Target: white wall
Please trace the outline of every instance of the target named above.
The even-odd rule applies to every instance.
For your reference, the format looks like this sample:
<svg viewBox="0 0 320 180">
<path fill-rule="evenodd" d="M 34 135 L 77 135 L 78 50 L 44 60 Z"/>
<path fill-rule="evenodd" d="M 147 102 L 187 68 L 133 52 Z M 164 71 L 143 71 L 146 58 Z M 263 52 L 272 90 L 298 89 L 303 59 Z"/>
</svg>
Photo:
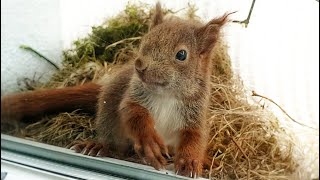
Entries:
<svg viewBox="0 0 320 180">
<path fill-rule="evenodd" d="M 60 7 L 59 0 L 3 0 L 1 3 L 1 94 L 17 91 L 18 89 L 17 80 L 26 77 L 32 78 L 35 72 L 37 77 L 44 75 L 43 80 L 45 80 L 55 69 L 36 55 L 19 48 L 20 45 L 29 45 L 57 63 L 61 60 L 62 43 L 61 34 Z"/>
<path fill-rule="evenodd" d="M 234 59 L 234 66 L 240 74 L 248 88 L 253 90 L 276 101 L 286 112 L 296 120 L 311 127 L 318 129 L 314 131 L 291 122 L 276 105 L 270 104 L 269 106 L 281 119 L 287 129 L 291 129 L 294 133 L 297 139 L 296 145 L 301 148 L 302 155 L 300 163 L 305 170 L 313 173 L 314 178 L 319 176 L 319 8 L 319 3 L 314 0 L 269 0 L 267 1 L 257 1 L 252 16 L 251 21 L 248 28 L 239 30 L 236 36 L 240 37 L 237 48 L 238 58 Z"/>
</svg>

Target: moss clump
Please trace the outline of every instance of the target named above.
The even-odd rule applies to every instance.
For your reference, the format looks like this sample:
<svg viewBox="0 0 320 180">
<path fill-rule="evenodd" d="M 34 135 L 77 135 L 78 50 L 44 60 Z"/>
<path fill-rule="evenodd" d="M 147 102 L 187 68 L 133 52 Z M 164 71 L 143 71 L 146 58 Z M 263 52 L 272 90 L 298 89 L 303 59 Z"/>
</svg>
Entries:
<svg viewBox="0 0 320 180">
<path fill-rule="evenodd" d="M 25 84 L 28 85 L 26 90 L 31 90 L 45 88 L 53 88 L 78 85 L 93 80 L 94 75 L 89 73 L 89 76 L 83 77 L 86 75 L 79 75 L 79 69 L 86 69 L 88 63 L 95 64 L 95 66 L 100 68 L 95 68 L 91 70 L 93 72 L 106 66 L 106 65 L 124 63 L 134 56 L 135 52 L 138 47 L 141 36 L 148 31 L 148 26 L 153 10 L 150 8 L 145 4 L 132 4 L 128 3 L 124 11 L 116 16 L 109 19 L 100 25 L 92 27 L 92 30 L 86 37 L 75 40 L 72 44 L 71 48 L 64 51 L 63 54 L 62 69 L 55 73 L 50 80 L 46 83 L 35 82 L 34 80 L 25 80 Z"/>
<path fill-rule="evenodd" d="M 92 31 L 87 37 L 74 41 L 72 49 L 65 51 L 64 56 L 65 56 L 64 63 L 68 64 L 72 64 L 74 66 L 78 66 L 89 61 L 94 61 L 98 60 L 102 63 L 106 61 L 107 62 L 114 62 L 114 58 L 117 52 L 121 49 L 126 48 L 133 49 L 138 46 L 138 41 L 133 41 L 129 43 L 121 43 L 116 45 L 111 48 L 105 48 L 112 44 L 129 38 L 135 37 L 139 37 L 147 32 L 148 28 L 148 22 L 150 15 L 149 11 L 147 11 L 139 5 L 128 4 L 123 12 L 117 16 L 112 18 L 100 25 L 92 27 Z"/>
</svg>

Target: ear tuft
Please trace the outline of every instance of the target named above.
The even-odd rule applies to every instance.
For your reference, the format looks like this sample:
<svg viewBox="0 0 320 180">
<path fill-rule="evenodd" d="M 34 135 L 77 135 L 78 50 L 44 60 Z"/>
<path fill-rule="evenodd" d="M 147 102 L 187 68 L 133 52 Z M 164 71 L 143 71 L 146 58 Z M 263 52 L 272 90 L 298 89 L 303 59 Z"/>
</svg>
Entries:
<svg viewBox="0 0 320 180">
<path fill-rule="evenodd" d="M 210 53 L 218 39 L 219 39 L 220 33 L 220 31 L 225 24 L 229 21 L 228 18 L 229 15 L 234 13 L 235 12 L 231 13 L 225 14 L 223 16 L 213 19 L 207 23 L 207 24 L 196 30 L 196 36 L 199 42 L 198 47 L 199 45 L 199 50 L 200 54 L 206 54 Z"/>
<path fill-rule="evenodd" d="M 150 26 L 150 30 L 151 29 L 160 24 L 163 22 L 163 14 L 161 6 L 159 2 L 157 2 L 154 15 L 153 16 Z"/>
</svg>

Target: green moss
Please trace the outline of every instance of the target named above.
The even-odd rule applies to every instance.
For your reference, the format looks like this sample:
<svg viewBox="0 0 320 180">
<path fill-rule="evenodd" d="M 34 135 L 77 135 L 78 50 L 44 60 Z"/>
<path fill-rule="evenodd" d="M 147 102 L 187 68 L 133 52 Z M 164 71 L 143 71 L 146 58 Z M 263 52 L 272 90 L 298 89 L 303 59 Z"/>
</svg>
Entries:
<svg viewBox="0 0 320 180">
<path fill-rule="evenodd" d="M 150 10 L 145 8 L 141 5 L 128 4 L 123 12 L 117 16 L 107 20 L 106 22 L 101 25 L 92 27 L 92 31 L 87 37 L 77 40 L 73 42 L 73 48 L 65 51 L 64 54 L 64 64 L 70 64 L 73 66 L 78 66 L 90 61 L 110 62 L 114 62 L 114 58 L 117 52 L 121 49 L 128 48 L 132 49 L 138 47 L 138 41 L 134 41 L 130 43 L 121 43 L 111 48 L 105 49 L 110 45 L 121 40 L 129 38 L 141 36 L 147 32 L 148 28 L 148 23 L 150 15 Z"/>
<path fill-rule="evenodd" d="M 150 5 L 139 3 L 141 4 L 132 4 L 128 3 L 125 8 L 124 11 L 113 17 L 108 19 L 100 25 L 94 26 L 89 34 L 83 38 L 79 38 L 72 43 L 72 47 L 63 51 L 62 67 L 55 73 L 47 83 L 36 82 L 32 83 L 31 87 L 25 83 L 26 90 L 32 90 L 42 88 L 56 88 L 62 86 L 71 86 L 77 84 L 65 82 L 68 78 L 84 67 L 87 63 L 92 62 L 97 63 L 100 67 L 107 63 L 125 62 L 132 58 L 132 53 L 138 48 L 140 37 L 144 35 L 148 30 L 148 26 L 153 10 Z M 34 80 L 27 79 L 26 82 L 33 82 Z"/>
</svg>

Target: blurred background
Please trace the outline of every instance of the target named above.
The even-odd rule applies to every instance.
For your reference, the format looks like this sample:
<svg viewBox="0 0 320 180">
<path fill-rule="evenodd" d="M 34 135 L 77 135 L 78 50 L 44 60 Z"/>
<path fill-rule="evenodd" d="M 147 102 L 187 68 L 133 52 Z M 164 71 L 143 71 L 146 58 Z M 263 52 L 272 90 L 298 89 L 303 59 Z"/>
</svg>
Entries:
<svg viewBox="0 0 320 180">
<path fill-rule="evenodd" d="M 315 0 L 256 0 L 248 27 L 235 23 L 231 23 L 224 29 L 234 70 L 242 79 L 248 91 L 254 90 L 258 93 L 274 100 L 290 114 L 293 118 L 302 123 L 317 129 L 316 131 L 291 123 L 287 123 L 288 119 L 275 105 L 268 105 L 282 120 L 284 125 L 294 132 L 298 140 L 296 144 L 302 149 L 304 165 L 314 178 L 319 176 L 319 82 L 319 2 Z M 54 68 L 44 61 L 40 60 L 37 56 L 20 48 L 19 45 L 27 45 L 35 49 L 59 65 L 62 59 L 62 50 L 71 46 L 71 42 L 89 33 L 93 25 L 99 25 L 107 18 L 115 15 L 122 11 L 128 2 L 127 0 L 119 0 L 115 1 L 103 0 L 2 0 L 1 4 L 1 95 L 19 91 L 19 82 L 24 78 L 41 77 L 41 81 L 45 81 L 55 72 Z M 253 0 L 220 0 L 176 1 L 162 0 L 161 3 L 167 8 L 178 10 L 188 6 L 188 3 L 195 4 L 198 9 L 197 13 L 204 21 L 227 12 L 238 11 L 231 18 L 235 20 L 246 20 Z M 142 2 L 154 5 L 156 0 L 146 0 Z M 133 3 L 139 1 L 129 1 Z"/>
</svg>

